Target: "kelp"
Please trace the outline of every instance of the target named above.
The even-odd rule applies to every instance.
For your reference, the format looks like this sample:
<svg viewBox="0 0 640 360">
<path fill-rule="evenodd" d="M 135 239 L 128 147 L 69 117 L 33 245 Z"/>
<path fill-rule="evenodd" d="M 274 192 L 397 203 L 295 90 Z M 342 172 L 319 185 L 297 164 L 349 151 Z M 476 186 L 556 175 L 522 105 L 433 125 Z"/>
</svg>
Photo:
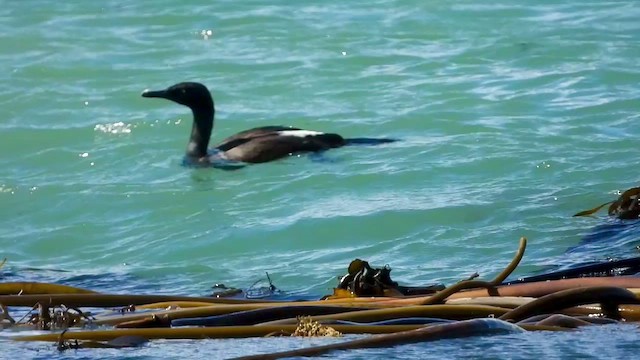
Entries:
<svg viewBox="0 0 640 360">
<path fill-rule="evenodd" d="M 8 282 L 6 283 L 0 283 L 0 295 L 26 295 L 49 294 L 96 294 L 97 292 L 91 290 L 74 287 L 66 285 L 34 282 Z"/>
<path fill-rule="evenodd" d="M 171 321 L 171 326 L 219 326 L 242 325 L 252 325 L 284 318 L 285 317 L 300 317 L 309 316 L 330 315 L 353 311 L 359 311 L 369 309 L 365 307 L 344 307 L 328 305 L 311 305 L 301 306 L 290 305 L 286 306 L 275 306 L 259 309 L 235 312 L 216 316 L 175 319 Z"/>
<path fill-rule="evenodd" d="M 168 328 L 146 328 L 124 329 L 94 330 L 67 331 L 64 339 L 73 340 L 109 341 L 122 336 L 140 336 L 150 340 L 157 339 L 205 339 L 263 337 L 272 333 L 281 332 L 293 333 L 297 329 L 297 324 L 290 325 L 258 326 L 235 326 L 213 327 L 190 327 Z M 382 334 L 417 329 L 424 325 L 331 325 L 336 330 L 343 334 Z M 16 336 L 12 340 L 21 341 L 38 341 L 57 342 L 59 334 L 54 333 Z"/>
<path fill-rule="evenodd" d="M 520 306 L 500 316 L 500 319 L 505 320 L 518 321 L 534 315 L 549 313 L 553 313 L 566 308 L 585 304 L 600 303 L 601 309 L 606 317 L 618 320 L 621 319 L 619 305 L 624 304 L 636 304 L 640 303 L 635 294 L 623 288 L 608 286 L 601 286 L 597 287 L 592 287 L 571 289 L 559 291 L 539 298 L 535 300 Z"/>
<path fill-rule="evenodd" d="M 152 339 L 188 339 L 281 336 L 285 335 L 322 336 L 342 334 L 387 334 L 346 342 L 276 354 L 259 355 L 265 358 L 277 358 L 281 356 L 310 356 L 343 349 L 387 346 L 461 336 L 487 335 L 515 331 L 569 331 L 577 327 L 615 322 L 619 320 L 640 321 L 640 306 L 636 294 L 640 286 L 640 278 L 626 276 L 606 278 L 582 278 L 532 282 L 506 285 L 505 281 L 517 267 L 524 255 L 527 243 L 526 238 L 521 238 L 518 250 L 509 264 L 490 281 L 479 280 L 477 273 L 447 287 L 441 287 L 420 296 L 401 292 L 401 286 L 390 279 L 390 267 L 375 268 L 359 258 L 350 264 L 347 274 L 327 299 L 316 301 L 272 301 L 264 299 L 230 299 L 222 297 L 200 297 L 159 295 L 105 294 L 52 284 L 30 283 L 8 283 L 0 289 L 20 290 L 23 295 L 0 295 L 0 321 L 3 327 L 38 329 L 51 332 L 45 334 L 22 336 L 18 330 L 12 338 L 17 341 L 48 341 L 56 343 L 60 350 L 97 347 L 114 348 L 139 346 Z M 32 308 L 25 316 L 17 322 L 8 314 L 11 306 Z M 107 311 L 94 314 L 84 311 L 84 307 L 103 308 Z"/>
<path fill-rule="evenodd" d="M 608 209 L 608 215 L 616 217 L 620 219 L 637 219 L 640 215 L 640 187 L 636 187 L 628 189 L 624 192 L 615 200 L 604 203 L 588 210 L 581 211 L 573 215 L 575 217 L 593 215 L 605 206 L 610 205 Z"/>
<path fill-rule="evenodd" d="M 18 321 L 12 323 L 18 325 L 25 326 L 30 329 L 41 330 L 65 330 L 72 327 L 77 326 L 84 320 L 91 322 L 94 318 L 88 313 L 86 313 L 77 308 L 73 307 L 69 308 L 63 305 L 51 307 L 38 303 Z M 4 312 L 8 313 L 5 307 Z"/>
<path fill-rule="evenodd" d="M 123 348 L 139 347 L 149 342 L 149 340 L 144 337 L 127 335 L 118 337 L 108 341 L 104 342 L 89 340 L 80 342 L 76 339 L 73 341 L 66 340 L 65 336 L 67 329 L 58 336 L 57 350 L 60 351 L 91 348 L 114 348 L 118 349 Z"/>
<path fill-rule="evenodd" d="M 442 319 L 446 319 L 463 320 L 481 317 L 500 316 L 511 310 L 492 306 L 476 305 L 417 305 L 392 308 L 353 311 L 329 315 L 314 316 L 313 319 L 318 321 L 327 320 L 343 320 L 363 322 L 371 322 L 392 319 L 414 317 L 434 317 Z M 263 323 L 258 325 L 269 325 L 292 324 L 297 321 L 295 317 Z"/>
<path fill-rule="evenodd" d="M 339 337 L 343 334 L 329 326 L 323 325 L 318 322 L 313 320 L 310 316 L 298 316 L 298 322 L 297 326 L 295 330 L 291 336 L 308 337 Z"/>
<path fill-rule="evenodd" d="M 334 288 L 334 295 L 324 297 L 331 300 L 345 297 L 362 296 L 379 296 L 388 294 L 391 291 L 395 291 L 397 295 L 403 295 L 398 289 L 398 285 L 390 279 L 390 268 L 386 267 L 379 269 L 372 269 L 367 262 L 360 259 L 356 259 L 349 264 L 348 274 L 342 277 L 337 288 Z M 465 280 L 463 280 L 447 288 L 441 287 L 437 285 L 429 287 L 422 293 L 435 294 L 425 299 L 422 305 L 434 304 L 441 303 L 453 294 L 462 290 L 482 287 L 487 288 L 494 288 L 502 283 L 517 267 L 525 253 L 527 242 L 527 238 L 521 237 L 519 248 L 509 265 L 491 281 L 486 281 L 474 280 L 477 276 L 477 274 Z"/>
<path fill-rule="evenodd" d="M 520 283 L 526 283 L 565 279 L 570 278 L 595 277 L 608 277 L 630 275 L 640 272 L 640 257 L 634 257 L 632 258 L 613 260 L 597 263 L 577 266 L 567 269 L 549 272 L 543 274 L 524 277 L 504 282 L 505 285 Z"/>
<path fill-rule="evenodd" d="M 5 305 L 1 304 L 0 305 L 0 330 L 4 327 L 3 323 L 6 323 L 7 327 L 9 327 L 15 324 L 16 324 L 16 322 L 10 314 L 8 309 Z"/>
<path fill-rule="evenodd" d="M 489 289 L 490 292 L 495 291 L 495 287 L 499 285 L 516 269 L 523 257 L 526 249 L 527 240 L 524 236 L 520 240 L 519 248 L 514 257 L 507 267 L 492 280 L 488 282 L 479 280 L 470 279 L 461 281 L 447 288 L 424 300 L 420 305 L 426 305 L 442 303 L 445 300 L 452 295 L 464 289 L 478 288 L 483 287 Z"/>
<path fill-rule="evenodd" d="M 180 296 L 164 295 L 112 294 L 92 293 L 88 294 L 68 293 L 61 294 L 14 295 L 0 295 L 0 303 L 4 303 L 8 306 L 24 306 L 31 307 L 38 303 L 45 303 L 52 306 L 65 304 L 64 305 L 80 307 L 82 306 L 95 307 L 113 307 L 133 305 L 141 305 L 162 302 L 206 302 L 212 305 L 233 304 L 250 304 L 269 303 L 273 301 L 263 299 L 259 300 L 230 299 L 222 298 Z"/>
<path fill-rule="evenodd" d="M 476 319 L 447 324 L 437 325 L 385 335 L 374 336 L 361 339 L 282 352 L 241 357 L 236 359 L 277 359 L 293 357 L 300 357 L 319 356 L 334 351 L 355 349 L 387 347 L 420 342 L 432 341 L 451 338 L 459 338 L 480 335 L 501 334 L 523 332 L 524 330 L 518 326 L 507 322 L 495 319 Z"/>
<path fill-rule="evenodd" d="M 391 268 L 387 265 L 381 268 L 373 268 L 367 261 L 356 258 L 350 263 L 347 270 L 347 274 L 341 277 L 338 285 L 334 290 L 334 295 L 325 297 L 326 298 L 346 297 L 389 296 L 405 296 L 431 294 L 444 289 L 444 285 L 440 284 L 436 284 L 425 286 L 401 286 L 390 278 Z"/>
</svg>

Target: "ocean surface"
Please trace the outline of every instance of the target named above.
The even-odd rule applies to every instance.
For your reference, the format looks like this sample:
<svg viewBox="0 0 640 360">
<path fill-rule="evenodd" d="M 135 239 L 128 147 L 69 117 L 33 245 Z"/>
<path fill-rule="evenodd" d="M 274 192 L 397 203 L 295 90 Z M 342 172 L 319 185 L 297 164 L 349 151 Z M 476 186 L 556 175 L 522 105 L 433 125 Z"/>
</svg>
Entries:
<svg viewBox="0 0 640 360">
<path fill-rule="evenodd" d="M 0 11 L 0 259 L 7 258 L 2 281 L 49 281 L 114 293 L 209 294 L 216 283 L 245 288 L 268 275 L 287 296 L 316 297 L 329 293 L 354 257 L 365 259 L 375 266 L 391 265 L 393 279 L 403 284 L 453 283 L 475 272 L 492 279 L 511 259 L 522 235 L 530 239 L 525 257 L 514 277 L 589 261 L 637 256 L 637 226 L 617 227 L 604 211 L 596 217 L 572 218 L 571 214 L 614 199 L 619 191 L 638 185 L 637 155 L 640 132 L 640 3 L 636 1 L 417 1 L 372 0 L 308 2 L 248 1 L 27 1 L 2 1 Z M 182 167 L 181 162 L 191 125 L 190 110 L 167 101 L 141 98 L 143 89 L 161 89 L 181 81 L 200 81 L 213 91 L 217 112 L 212 144 L 245 128 L 269 125 L 287 125 L 357 137 L 393 137 L 402 141 L 375 147 L 356 146 L 332 150 L 317 158 L 304 155 L 233 171 Z M 634 358 L 640 349 L 635 325 L 592 327 L 570 333 L 529 333 L 332 354 L 341 359 L 378 358 Z M 334 339 L 287 340 L 277 339 L 158 341 L 134 351 L 84 350 L 60 354 L 48 343 L 13 343 L 0 335 L 0 358 L 220 358 L 301 347 Z"/>
</svg>

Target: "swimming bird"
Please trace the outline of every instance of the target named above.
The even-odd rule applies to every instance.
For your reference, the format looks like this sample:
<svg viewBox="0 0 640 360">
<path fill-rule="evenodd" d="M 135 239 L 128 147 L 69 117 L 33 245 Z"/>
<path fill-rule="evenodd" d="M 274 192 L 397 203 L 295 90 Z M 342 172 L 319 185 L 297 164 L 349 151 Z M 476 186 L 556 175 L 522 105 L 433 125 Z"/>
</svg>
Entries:
<svg viewBox="0 0 640 360">
<path fill-rule="evenodd" d="M 213 149 L 208 149 L 214 123 L 215 109 L 213 98 L 206 86 L 197 82 L 182 82 L 159 91 L 145 90 L 142 97 L 167 99 L 190 108 L 193 114 L 193 123 L 185 157 L 185 163 L 192 165 L 207 165 L 216 167 L 216 163 L 228 161 L 246 163 L 261 163 L 276 160 L 294 154 L 306 152 L 318 152 L 347 145 L 358 144 L 374 145 L 392 142 L 396 139 L 380 138 L 356 138 L 346 139 L 336 133 L 327 133 L 286 126 L 269 126 L 259 127 L 243 131 L 225 139 Z"/>
</svg>

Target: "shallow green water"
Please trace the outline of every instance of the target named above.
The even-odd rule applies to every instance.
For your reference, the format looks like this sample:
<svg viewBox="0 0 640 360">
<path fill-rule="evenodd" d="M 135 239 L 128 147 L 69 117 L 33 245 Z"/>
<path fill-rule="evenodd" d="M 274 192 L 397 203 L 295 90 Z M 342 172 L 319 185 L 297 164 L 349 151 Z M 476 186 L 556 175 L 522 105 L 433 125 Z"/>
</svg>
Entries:
<svg viewBox="0 0 640 360">
<path fill-rule="evenodd" d="M 7 257 L 11 280 L 57 281 L 112 292 L 156 292 L 205 295 L 214 282 L 246 288 L 268 271 L 277 286 L 293 295 L 327 294 L 354 257 L 364 258 L 376 265 L 391 264 L 394 279 L 403 283 L 454 282 L 476 271 L 488 278 L 501 270 L 515 252 L 519 236 L 529 237 L 529 248 L 517 275 L 526 275 L 546 265 L 564 265 L 613 256 L 634 256 L 637 236 L 632 232 L 584 244 L 580 240 L 607 219 L 571 219 L 570 214 L 612 199 L 616 191 L 635 186 L 640 90 L 640 7 L 636 1 L 425 2 L 388 0 L 340 2 L 192 1 L 184 4 L 165 1 L 58 2 L 33 0 L 4 2 L 0 8 L 0 220 L 0 257 Z M 319 161 L 302 156 L 231 172 L 208 169 L 194 170 L 180 165 L 191 122 L 187 108 L 139 96 L 144 88 L 161 88 L 183 80 L 201 81 L 213 90 L 217 108 L 214 141 L 250 127 L 282 124 L 340 133 L 348 137 L 395 137 L 403 141 L 378 147 L 352 147 L 330 151 Z M 571 344 L 595 333 L 610 340 L 598 356 L 637 354 L 637 341 L 621 339 L 625 330 L 611 327 L 586 334 L 513 337 L 508 340 L 532 351 L 516 355 L 508 349 L 500 356 L 502 337 L 478 340 L 496 351 L 489 353 L 451 341 L 437 345 L 455 357 L 527 357 L 544 347 L 549 357 L 573 357 L 581 353 Z M 201 344 L 160 342 L 141 352 L 99 354 L 107 357 L 152 356 L 201 357 L 197 346 L 218 352 L 230 343 L 213 341 Z M 49 345 L 20 346 L 0 340 L 5 356 L 56 356 Z M 396 350 L 376 350 L 341 357 L 388 356 Z M 411 346 L 416 355 L 427 346 Z M 29 267 L 68 271 L 33 271 Z"/>
</svg>

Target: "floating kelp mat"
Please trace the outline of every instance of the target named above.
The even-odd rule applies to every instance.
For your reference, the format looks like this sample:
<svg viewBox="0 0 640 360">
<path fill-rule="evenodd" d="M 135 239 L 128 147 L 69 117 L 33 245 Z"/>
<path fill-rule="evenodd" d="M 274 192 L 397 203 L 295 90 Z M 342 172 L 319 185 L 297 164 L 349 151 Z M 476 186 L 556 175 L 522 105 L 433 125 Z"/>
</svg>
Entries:
<svg viewBox="0 0 640 360">
<path fill-rule="evenodd" d="M 286 336 L 301 337 L 340 337 L 346 334 L 372 334 L 364 337 L 296 350 L 252 356 L 246 358 L 271 359 L 296 356 L 312 356 L 353 349 L 391 346 L 450 338 L 515 333 L 530 331 L 570 331 L 578 327 L 640 321 L 640 276 L 588 277 L 564 278 L 505 282 L 519 264 L 525 253 L 527 240 L 523 237 L 513 260 L 493 279 L 486 281 L 473 276 L 449 286 L 421 288 L 422 295 L 415 295 L 414 288 L 398 286 L 390 280 L 388 268 L 374 269 L 361 259 L 352 263 L 347 274 L 333 293 L 318 300 L 284 301 L 214 297 L 177 296 L 157 294 L 106 294 L 98 291 L 57 284 L 29 282 L 0 283 L 0 328 L 3 336 L 15 341 L 42 341 L 54 343 L 60 351 L 84 348 L 121 348 L 138 347 L 158 339 L 211 339 Z M 361 296 L 360 291 L 372 291 L 363 278 L 379 282 L 379 296 Z"/>
</svg>

